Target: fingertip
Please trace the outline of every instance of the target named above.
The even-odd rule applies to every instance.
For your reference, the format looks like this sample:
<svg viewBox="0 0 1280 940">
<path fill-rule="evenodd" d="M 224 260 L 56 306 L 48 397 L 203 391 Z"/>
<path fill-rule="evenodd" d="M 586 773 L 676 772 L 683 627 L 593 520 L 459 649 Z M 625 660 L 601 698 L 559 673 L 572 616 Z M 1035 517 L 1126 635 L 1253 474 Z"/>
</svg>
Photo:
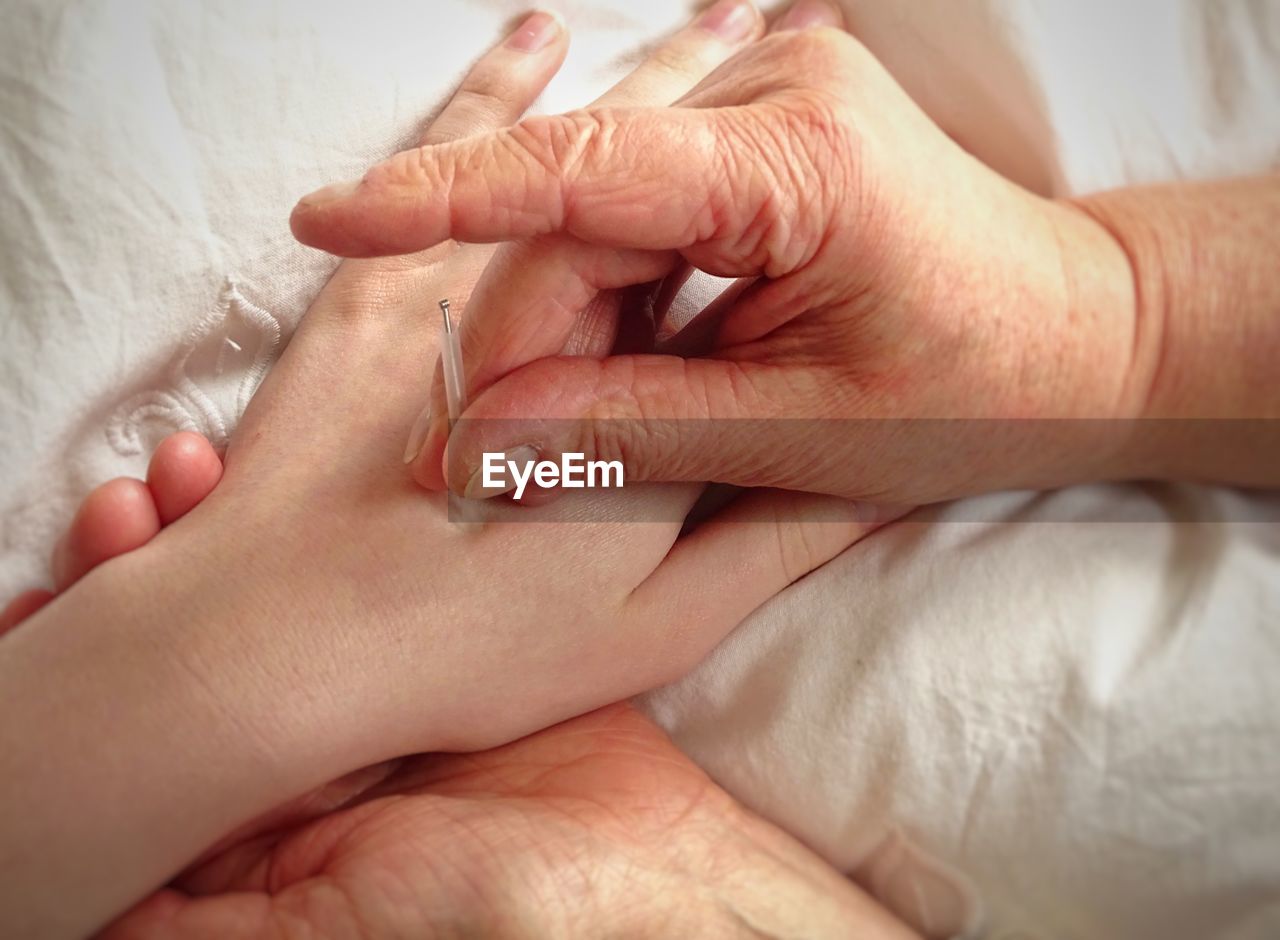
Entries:
<svg viewBox="0 0 1280 940">
<path fill-rule="evenodd" d="M 160 521 L 155 502 L 147 485 L 138 479 L 117 478 L 97 488 L 84 500 L 69 529 L 55 565 L 56 589 L 62 591 L 102 562 L 145 545 L 160 530 Z"/>
<path fill-rule="evenodd" d="M 389 243 L 380 234 L 380 220 L 384 229 L 389 224 L 387 218 L 397 207 L 386 199 L 380 199 L 374 189 L 363 180 L 355 180 L 326 186 L 300 199 L 290 214 L 290 229 L 295 239 L 304 245 L 347 258 L 373 257 L 405 253 L 405 249 Z"/>
<path fill-rule="evenodd" d="M 427 145 L 446 143 L 516 123 L 560 69 L 568 53 L 569 37 L 563 18 L 553 11 L 536 10 L 522 19 L 500 44 L 491 49 L 474 64 L 446 106 L 425 130 L 420 143 Z"/>
<path fill-rule="evenodd" d="M 334 225 L 333 203 L 320 201 L 323 197 L 319 193 L 306 196 L 296 204 L 291 213 L 289 222 L 292 235 L 301 244 L 342 257 L 359 256 L 351 250 L 350 240 L 344 236 L 341 227 Z"/>
<path fill-rule="evenodd" d="M 161 524 L 166 526 L 186 514 L 210 494 L 221 479 L 223 465 L 211 443 L 202 435 L 192 432 L 180 432 L 166 438 L 157 448 L 148 468 L 147 485 L 151 492 Z"/>
<path fill-rule="evenodd" d="M 565 42 L 569 36 L 564 17 L 557 11 L 546 9 L 536 9 L 525 18 L 510 35 L 504 44 L 505 48 L 529 54 L 543 53 L 553 48 L 556 44 Z"/>
<path fill-rule="evenodd" d="M 699 27 L 711 33 L 724 42 L 732 44 L 743 43 L 751 39 L 759 32 L 762 22 L 761 14 L 751 0 L 718 0 L 696 20 Z"/>
<path fill-rule="evenodd" d="M 211 443 L 202 435 L 193 431 L 178 431 L 164 438 L 157 447 L 152 459 L 152 464 L 163 458 L 180 459 L 195 459 L 209 456 L 216 460 L 216 454 Z"/>
<path fill-rule="evenodd" d="M 448 206 L 449 189 L 437 187 L 431 164 L 437 161 L 432 144 L 403 151 L 370 168 L 362 180 L 329 186 L 301 198 L 290 214 L 290 230 L 299 243 L 345 258 L 385 257 L 416 252 L 438 244 L 452 235 Z"/>
<path fill-rule="evenodd" d="M 299 206 L 312 208 L 321 207 L 345 200 L 356 194 L 360 186 L 360 180 L 350 180 L 328 185 L 305 196 L 299 201 Z"/>
<path fill-rule="evenodd" d="M 297 242 L 305 246 L 323 250 L 320 238 L 314 227 L 314 204 L 309 203 L 310 196 L 300 199 L 291 212 L 289 223 L 291 233 Z"/>
</svg>

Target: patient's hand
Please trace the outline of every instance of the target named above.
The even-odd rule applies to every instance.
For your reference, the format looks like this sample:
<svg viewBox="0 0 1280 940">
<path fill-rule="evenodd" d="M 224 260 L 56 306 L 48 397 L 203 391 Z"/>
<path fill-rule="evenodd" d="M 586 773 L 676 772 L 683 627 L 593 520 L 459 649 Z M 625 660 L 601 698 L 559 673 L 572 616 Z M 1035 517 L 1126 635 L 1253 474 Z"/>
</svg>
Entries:
<svg viewBox="0 0 1280 940">
<path fill-rule="evenodd" d="M 285 935 L 438 938 L 465 936 L 493 938 L 637 936 L 641 937 L 908 937 L 911 933 L 802 845 L 740 806 L 672 745 L 662 732 L 627 705 L 615 705 L 489 752 L 466 756 L 421 756 L 376 769 L 333 811 L 300 820 L 245 842 L 204 863 L 132 911 L 107 931 L 104 940 L 176 938 L 231 940 Z"/>
<path fill-rule="evenodd" d="M 203 577 L 187 570 L 186 551 L 210 561 L 220 584 L 234 576 L 235 643 L 254 648 L 263 677 L 277 694 L 305 681 L 309 686 L 307 723 L 359 743 L 363 763 L 421 749 L 475 749 L 500 743 L 681 676 L 754 608 L 870 531 L 869 515 L 838 499 L 766 492 L 748 495 L 682 538 L 681 526 L 702 487 L 648 485 L 582 492 L 574 506 L 550 511 L 486 504 L 484 525 L 467 527 L 450 520 L 444 496 L 424 501 L 401 463 L 405 432 L 416 415 L 438 355 L 438 299 L 466 297 L 492 251 L 488 247 L 447 245 L 420 255 L 345 263 L 326 286 L 249 408 L 231 443 L 221 484 L 168 545 L 158 544 L 154 564 L 179 582 L 210 590 Z M 761 29 L 751 8 L 736 42 L 726 42 L 699 26 L 688 27 L 607 97 L 613 103 L 672 99 Z M 601 304 L 584 314 L 579 348 L 588 352 L 612 341 L 617 308 Z M 508 121 L 525 105 L 532 89 L 498 109 Z"/>
<path fill-rule="evenodd" d="M 686 670 L 757 605 L 870 530 L 870 525 L 839 501 L 757 494 L 679 540 L 682 519 L 698 487 L 641 487 L 586 497 L 593 522 L 492 522 L 477 531 L 449 523 L 443 499 L 424 501 L 398 460 L 436 358 L 437 299 L 465 296 L 490 252 L 448 245 L 418 256 L 344 264 L 323 291 L 247 412 L 227 455 L 223 479 L 212 496 L 142 549 L 101 566 L 2 642 L 0 676 L 10 702 L 0 732 L 0 831 L 0 932 L 82 933 L 171 876 L 203 848 L 272 807 L 358 768 L 417 751 L 487 748 L 670 680 Z M 563 33 L 537 51 L 499 48 L 482 62 L 428 136 L 455 136 L 516 118 L 564 54 Z M 671 100 L 760 30 L 754 14 L 733 42 L 697 26 L 684 31 L 617 91 L 619 101 Z M 583 335 L 609 334 L 613 315 L 606 308 Z M 625 521 L 639 511 L 661 522 Z"/>
<path fill-rule="evenodd" d="M 173 883 L 133 909 L 106 931 L 106 938 L 224 938 L 273 936 L 302 928 L 314 936 L 453 936 L 458 934 L 503 937 L 602 935 L 757 936 L 904 936 L 908 933 L 846 880 L 788 836 L 735 803 L 648 721 L 627 705 L 615 705 L 489 752 L 466 756 L 417 756 L 360 769 L 268 814 L 228 837 Z M 207 440 L 185 432 L 163 441 L 153 458 L 146 482 L 117 478 L 88 495 L 55 555 L 64 591 L 95 567 L 142 546 L 208 496 L 222 468 Z M 28 592 L 0 612 L 0 634 L 17 626 L 52 598 L 47 592 Z"/>
</svg>

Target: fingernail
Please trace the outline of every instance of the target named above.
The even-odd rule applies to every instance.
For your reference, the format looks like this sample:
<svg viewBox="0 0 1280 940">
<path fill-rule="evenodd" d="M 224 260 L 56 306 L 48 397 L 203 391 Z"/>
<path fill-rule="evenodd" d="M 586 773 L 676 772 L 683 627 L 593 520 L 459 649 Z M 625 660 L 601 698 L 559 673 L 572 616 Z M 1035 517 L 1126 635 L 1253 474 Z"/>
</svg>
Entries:
<svg viewBox="0 0 1280 940">
<path fill-rule="evenodd" d="M 736 42 L 746 38 L 750 35 L 755 23 L 755 13 L 751 4 L 745 0 L 721 0 L 704 13 L 699 21 L 701 27 L 729 42 Z"/>
<path fill-rule="evenodd" d="M 299 203 L 313 206 L 344 199 L 354 194 L 360 185 L 360 179 L 333 184 L 322 188 L 302 198 Z"/>
<path fill-rule="evenodd" d="M 522 473 L 526 467 L 539 459 L 538 451 L 533 447 L 526 444 L 510 449 L 502 454 L 498 464 L 501 469 L 492 475 L 501 481 L 498 486 L 486 487 L 484 483 L 484 469 L 483 465 L 474 472 L 468 481 L 463 494 L 467 499 L 487 498 L 508 492 L 516 488 L 516 480 L 512 478 L 509 469 L 509 464 L 514 464 Z"/>
<path fill-rule="evenodd" d="M 412 427 L 404 454 L 403 461 L 406 465 L 414 461 L 425 443 L 431 424 L 432 413 L 430 403 L 428 403 L 419 414 Z"/>
<path fill-rule="evenodd" d="M 775 27 L 776 30 L 799 30 L 813 27 L 842 25 L 841 15 L 832 5 L 822 0 L 797 0 L 778 22 Z"/>
<path fill-rule="evenodd" d="M 546 47 L 559 33 L 562 27 L 562 22 L 558 14 L 540 10 L 529 15 L 507 41 L 506 46 L 511 49 L 534 54 Z"/>
</svg>

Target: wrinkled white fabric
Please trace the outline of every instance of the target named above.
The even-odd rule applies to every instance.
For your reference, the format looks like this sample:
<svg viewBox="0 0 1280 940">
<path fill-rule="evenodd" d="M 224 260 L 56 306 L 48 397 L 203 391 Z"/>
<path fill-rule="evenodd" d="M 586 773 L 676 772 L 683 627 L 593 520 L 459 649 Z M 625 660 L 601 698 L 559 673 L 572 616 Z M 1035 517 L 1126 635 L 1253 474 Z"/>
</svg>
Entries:
<svg viewBox="0 0 1280 940">
<path fill-rule="evenodd" d="M 693 676 L 645 702 L 680 743 L 743 800 L 790 828 L 928 932 L 1078 938 L 1280 936 L 1280 607 L 1280 557 L 1274 499 L 1194 488 L 1085 487 L 1049 496 L 1007 494 L 955 505 L 877 535 L 762 608 Z M 196 428 L 221 443 L 334 262 L 292 243 L 286 217 L 298 194 L 351 175 L 405 143 L 475 58 L 523 8 L 513 0 L 360 1 L 6 0 L 0 46 L 0 433 L 0 597 L 46 580 L 45 557 L 84 492 L 115 474 L 140 474 L 153 444 L 175 428 Z M 967 0 L 846 0 L 850 23 L 918 101 L 979 158 L 1042 193 L 1078 192 L 1144 181 L 1259 171 L 1280 156 L 1280 5 L 1272 0 Z M 559 111 L 592 99 L 691 12 L 683 0 L 561 0 L 575 38 L 569 61 L 540 103 Z"/>
<path fill-rule="evenodd" d="M 996 937 L 1145 938 L 1274 937 L 1280 920 L 1280 798 L 1280 681 L 1280 497 L 1252 500 L 1226 491 L 1181 487 L 1094 486 L 1047 495 L 1000 494 L 939 509 L 861 543 L 755 614 L 691 678 L 649 697 L 648 708 L 717 779 L 847 870 L 857 872 L 918 926 L 939 937 L 985 924 Z M 949 878 L 939 862 L 964 875 Z"/>
</svg>

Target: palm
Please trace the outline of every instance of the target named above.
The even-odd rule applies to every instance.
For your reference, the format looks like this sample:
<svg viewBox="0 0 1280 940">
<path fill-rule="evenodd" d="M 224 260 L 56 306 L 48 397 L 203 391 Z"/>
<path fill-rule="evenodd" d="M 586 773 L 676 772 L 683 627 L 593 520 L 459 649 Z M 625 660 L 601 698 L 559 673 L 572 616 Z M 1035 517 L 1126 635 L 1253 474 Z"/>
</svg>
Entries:
<svg viewBox="0 0 1280 940">
<path fill-rule="evenodd" d="M 652 887 L 656 896 L 680 878 L 680 859 L 692 845 L 680 833 L 707 830 L 693 819 L 723 820 L 734 812 L 731 801 L 652 724 L 629 706 L 618 704 L 495 750 L 475 755 L 428 755 L 412 757 L 371 777 L 341 808 L 245 841 L 209 859 L 117 922 L 107 936 L 269 936 L 288 928 L 328 936 L 526 935 L 535 919 L 542 931 L 561 919 L 584 919 L 598 927 L 626 914 L 609 900 Z"/>
</svg>

